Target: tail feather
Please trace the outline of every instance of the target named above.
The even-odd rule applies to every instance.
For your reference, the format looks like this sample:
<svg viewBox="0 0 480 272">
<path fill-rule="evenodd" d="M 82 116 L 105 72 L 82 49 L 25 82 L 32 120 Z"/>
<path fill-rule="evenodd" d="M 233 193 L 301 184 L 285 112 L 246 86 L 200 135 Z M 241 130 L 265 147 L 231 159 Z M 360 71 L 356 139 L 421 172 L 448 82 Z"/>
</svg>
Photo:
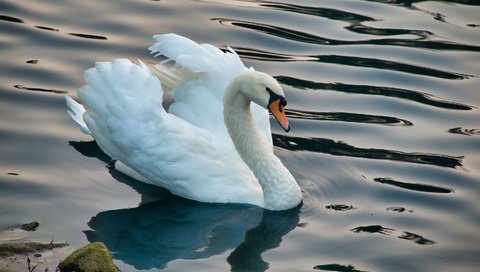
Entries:
<svg viewBox="0 0 480 272">
<path fill-rule="evenodd" d="M 65 95 L 66 103 L 67 107 L 67 111 L 70 117 L 79 125 L 80 129 L 84 134 L 91 135 L 91 133 L 83 119 L 83 115 L 85 112 L 85 108 L 80 104 L 67 95 Z"/>
</svg>

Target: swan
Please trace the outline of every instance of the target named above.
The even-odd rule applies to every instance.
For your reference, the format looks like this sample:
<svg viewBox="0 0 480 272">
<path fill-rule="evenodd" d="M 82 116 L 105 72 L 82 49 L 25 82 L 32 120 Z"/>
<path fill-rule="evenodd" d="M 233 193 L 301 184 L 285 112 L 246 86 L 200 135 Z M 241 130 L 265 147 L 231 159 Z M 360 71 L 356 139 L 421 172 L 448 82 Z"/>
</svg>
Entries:
<svg viewBox="0 0 480 272">
<path fill-rule="evenodd" d="M 163 56 L 164 60 L 155 65 L 135 64 L 126 59 L 116 59 L 110 62 L 97 62 L 93 68 L 87 69 L 84 73 L 86 84 L 77 91 L 80 103 L 66 95 L 67 112 L 79 126 L 82 132 L 93 137 L 102 151 L 115 160 L 115 169 L 140 181 L 164 187 L 176 195 L 201 202 L 222 203 L 242 203 L 255 205 L 270 210 L 286 210 L 298 206 L 302 200 L 302 194 L 299 186 L 290 172 L 274 154 L 268 112 L 270 111 L 284 130 L 288 132 L 290 128 L 284 109 L 287 103 L 284 92 L 278 82 L 271 76 L 245 67 L 237 54 L 229 47 L 227 53 L 210 44 L 198 44 L 188 38 L 175 34 L 154 35 L 155 43 L 148 49 L 156 56 Z M 164 95 L 172 98 L 174 102 L 166 109 L 162 106 Z"/>
</svg>

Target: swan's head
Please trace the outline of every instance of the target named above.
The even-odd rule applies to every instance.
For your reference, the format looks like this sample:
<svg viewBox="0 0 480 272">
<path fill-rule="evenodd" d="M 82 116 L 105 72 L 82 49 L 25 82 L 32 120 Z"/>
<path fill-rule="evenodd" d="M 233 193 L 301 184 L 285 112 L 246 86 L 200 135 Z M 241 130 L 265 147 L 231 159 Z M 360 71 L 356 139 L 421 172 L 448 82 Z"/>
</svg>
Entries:
<svg viewBox="0 0 480 272">
<path fill-rule="evenodd" d="M 283 90 L 278 82 L 274 78 L 267 74 L 255 71 L 247 71 L 238 76 L 236 81 L 241 92 L 250 100 L 270 111 L 279 123 L 282 128 L 287 132 L 291 129 L 290 128 L 285 112 L 285 107 L 287 103 Z"/>
</svg>

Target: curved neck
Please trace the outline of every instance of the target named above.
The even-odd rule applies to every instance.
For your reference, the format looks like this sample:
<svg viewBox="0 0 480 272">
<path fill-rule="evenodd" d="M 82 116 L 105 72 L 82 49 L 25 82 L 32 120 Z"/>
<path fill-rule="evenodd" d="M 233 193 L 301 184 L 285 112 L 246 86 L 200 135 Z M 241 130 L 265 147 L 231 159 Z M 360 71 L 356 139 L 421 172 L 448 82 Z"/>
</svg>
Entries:
<svg viewBox="0 0 480 272">
<path fill-rule="evenodd" d="M 291 174 L 277 157 L 273 153 L 273 149 L 266 142 L 257 129 L 254 122 L 250 108 L 250 102 L 240 90 L 238 85 L 233 82 L 225 92 L 224 97 L 224 120 L 229 133 L 237 151 L 242 159 L 253 172 L 262 188 L 264 197 L 264 207 L 273 210 L 283 210 L 295 207 L 301 202 L 301 193 L 300 188 Z"/>
</svg>

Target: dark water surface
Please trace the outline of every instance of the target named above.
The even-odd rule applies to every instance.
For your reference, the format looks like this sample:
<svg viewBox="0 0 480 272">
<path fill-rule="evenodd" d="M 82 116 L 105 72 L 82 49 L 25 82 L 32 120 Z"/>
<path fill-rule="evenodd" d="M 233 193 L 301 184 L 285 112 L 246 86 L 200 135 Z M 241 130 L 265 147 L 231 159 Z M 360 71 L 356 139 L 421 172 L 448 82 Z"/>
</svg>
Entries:
<svg viewBox="0 0 480 272">
<path fill-rule="evenodd" d="M 102 241 L 108 246 L 122 271 L 266 271 L 480 271 L 480 1 L 390 1 L 382 0 L 360 1 L 140 1 L 124 0 L 78 1 L 0 1 L 0 242 L 9 240 L 68 241 L 75 248 L 92 241 Z M 248 65 L 275 76 L 285 89 L 289 101 L 288 114 L 293 128 L 287 135 L 272 121 L 276 152 L 297 179 L 305 193 L 303 207 L 275 214 L 252 206 L 203 204 L 176 197 L 161 189 L 136 182 L 108 169 L 108 159 L 89 138 L 82 134 L 66 114 L 64 94 L 75 95 L 75 90 L 83 84 L 82 73 L 96 61 L 123 57 L 151 62 L 147 48 L 152 42 L 152 34 L 173 32 L 224 48 L 231 45 Z M 40 229 L 26 237 L 8 236 L 8 228 L 34 219 L 41 221 Z"/>
</svg>

